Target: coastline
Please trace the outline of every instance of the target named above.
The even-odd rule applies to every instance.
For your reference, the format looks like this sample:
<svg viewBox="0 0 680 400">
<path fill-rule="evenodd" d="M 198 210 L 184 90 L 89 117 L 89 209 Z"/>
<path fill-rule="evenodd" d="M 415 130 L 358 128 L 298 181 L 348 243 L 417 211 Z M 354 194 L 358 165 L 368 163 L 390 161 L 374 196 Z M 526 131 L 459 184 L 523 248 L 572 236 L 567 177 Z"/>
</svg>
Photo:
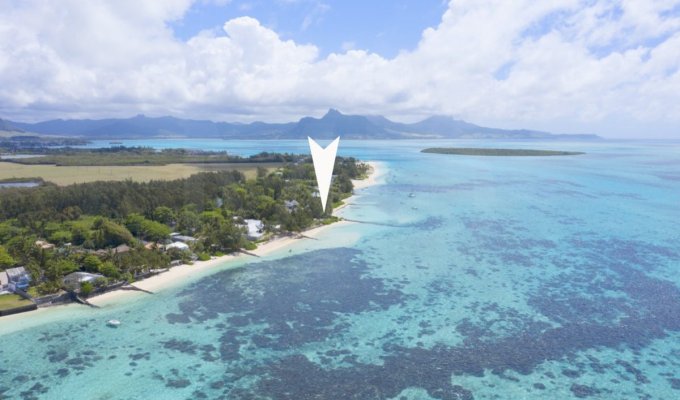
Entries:
<svg viewBox="0 0 680 400">
<path fill-rule="evenodd" d="M 151 292 L 156 292 L 175 287 L 207 274 L 211 271 L 225 268 L 229 268 L 229 264 L 235 261 L 259 260 L 251 255 L 240 253 L 236 253 L 214 258 L 207 261 L 198 261 L 190 265 L 186 264 L 170 268 L 166 271 L 139 281 L 133 282 L 133 286 Z M 317 239 L 319 235 L 333 227 L 339 227 L 354 224 L 354 222 L 341 220 L 332 224 L 319 226 L 300 232 L 303 235 L 277 236 L 266 242 L 260 244 L 257 249 L 248 252 L 262 258 L 272 255 L 276 252 L 287 249 L 301 240 Z M 356 192 L 379 183 L 386 173 L 384 166 L 380 162 L 368 161 L 370 167 L 368 176 L 361 180 L 352 180 L 354 187 L 353 195 L 344 200 L 343 204 L 333 210 L 334 215 L 342 217 L 338 213 L 349 205 L 362 194 Z M 141 292 L 126 290 L 114 290 L 88 298 L 89 302 L 96 306 L 103 307 L 137 296 L 148 295 Z M 38 314 L 44 314 L 49 310 L 60 309 L 74 305 L 72 303 L 41 307 L 34 311 L 2 317 L 2 322 L 9 322 Z"/>
</svg>

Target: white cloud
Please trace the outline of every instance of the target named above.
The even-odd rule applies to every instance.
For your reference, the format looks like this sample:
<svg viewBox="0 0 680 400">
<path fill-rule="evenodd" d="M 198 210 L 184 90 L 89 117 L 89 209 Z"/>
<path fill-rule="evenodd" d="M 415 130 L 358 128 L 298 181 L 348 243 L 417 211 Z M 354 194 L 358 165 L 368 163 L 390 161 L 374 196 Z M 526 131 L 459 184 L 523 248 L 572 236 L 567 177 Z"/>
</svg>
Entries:
<svg viewBox="0 0 680 400">
<path fill-rule="evenodd" d="M 3 3 L 0 18 L 0 116 L 12 119 L 43 119 L 55 117 L 124 116 L 140 113 L 230 120 L 239 119 L 287 120 L 335 106 L 347 112 L 417 118 L 432 113 L 454 115 L 481 123 L 549 129 L 556 131 L 605 129 L 605 134 L 634 134 L 650 123 L 666 135 L 680 135 L 680 21 L 677 11 L 680 1 L 607 0 L 599 1 L 559 0 L 547 2 L 490 0 L 452 0 L 439 25 L 425 30 L 417 47 L 390 59 L 346 45 L 343 51 L 320 59 L 317 47 L 284 40 L 253 18 L 243 17 L 226 21 L 222 32 L 205 31 L 185 42 L 175 38 L 167 22 L 180 20 L 191 5 L 191 0 L 155 1 L 87 1 L 65 0 L 58 3 L 33 0 Z"/>
</svg>

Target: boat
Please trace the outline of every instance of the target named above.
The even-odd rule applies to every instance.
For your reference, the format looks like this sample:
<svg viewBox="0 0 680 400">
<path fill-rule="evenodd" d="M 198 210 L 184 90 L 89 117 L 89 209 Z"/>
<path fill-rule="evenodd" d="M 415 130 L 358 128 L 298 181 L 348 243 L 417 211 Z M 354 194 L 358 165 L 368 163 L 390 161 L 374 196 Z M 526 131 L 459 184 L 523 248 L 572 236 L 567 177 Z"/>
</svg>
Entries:
<svg viewBox="0 0 680 400">
<path fill-rule="evenodd" d="M 113 319 L 108 321 L 107 322 L 107 326 L 113 327 L 117 327 L 121 325 L 121 322 L 119 320 Z"/>
<path fill-rule="evenodd" d="M 415 197 L 415 194 L 411 192 L 409 195 L 410 199 L 411 198 Z"/>
</svg>

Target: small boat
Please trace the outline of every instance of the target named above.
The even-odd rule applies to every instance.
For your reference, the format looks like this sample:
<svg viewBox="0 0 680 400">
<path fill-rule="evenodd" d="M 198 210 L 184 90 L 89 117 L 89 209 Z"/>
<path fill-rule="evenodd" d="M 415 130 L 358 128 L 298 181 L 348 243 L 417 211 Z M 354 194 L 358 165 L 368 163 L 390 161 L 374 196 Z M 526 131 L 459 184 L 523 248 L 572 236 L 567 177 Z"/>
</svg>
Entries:
<svg viewBox="0 0 680 400">
<path fill-rule="evenodd" d="M 121 322 L 119 320 L 113 319 L 108 321 L 107 322 L 107 326 L 113 327 L 117 327 L 121 325 Z"/>
<path fill-rule="evenodd" d="M 411 192 L 409 195 L 410 199 L 411 198 L 415 197 L 415 194 Z"/>
</svg>

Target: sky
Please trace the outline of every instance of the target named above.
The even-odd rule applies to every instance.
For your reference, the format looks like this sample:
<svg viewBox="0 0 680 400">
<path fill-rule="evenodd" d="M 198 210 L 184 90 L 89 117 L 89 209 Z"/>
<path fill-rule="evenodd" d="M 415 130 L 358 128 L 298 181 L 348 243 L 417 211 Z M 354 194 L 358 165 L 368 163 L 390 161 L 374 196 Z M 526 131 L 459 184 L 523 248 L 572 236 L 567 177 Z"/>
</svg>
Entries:
<svg viewBox="0 0 680 400">
<path fill-rule="evenodd" d="M 304 116 L 321 116 L 331 107 L 348 114 L 383 115 L 398 121 L 411 122 L 433 115 L 445 115 L 491 127 L 540 129 L 558 133 L 596 133 L 606 137 L 637 138 L 680 138 L 680 0 L 419 0 L 162 0 L 0 0 L 0 118 L 21 121 L 37 121 L 58 118 L 127 117 L 138 114 L 224 121 L 292 121 Z"/>
</svg>

